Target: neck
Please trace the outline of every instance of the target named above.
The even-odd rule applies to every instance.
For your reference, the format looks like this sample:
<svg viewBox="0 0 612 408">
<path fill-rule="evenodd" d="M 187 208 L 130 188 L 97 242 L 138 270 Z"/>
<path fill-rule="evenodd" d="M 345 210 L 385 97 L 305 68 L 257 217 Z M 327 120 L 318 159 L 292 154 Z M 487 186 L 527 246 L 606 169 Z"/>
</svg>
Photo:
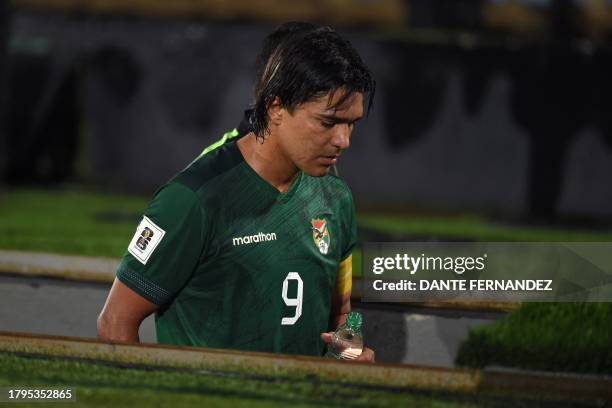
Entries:
<svg viewBox="0 0 612 408">
<path fill-rule="evenodd" d="M 285 192 L 289 189 L 299 173 L 299 169 L 292 163 L 286 160 L 283 155 L 279 150 L 278 146 L 273 140 L 273 135 L 267 136 L 265 140 L 257 139 L 254 133 L 249 134 L 238 140 L 237 145 L 247 164 L 253 168 L 258 175 L 274 187 L 281 192 Z"/>
</svg>

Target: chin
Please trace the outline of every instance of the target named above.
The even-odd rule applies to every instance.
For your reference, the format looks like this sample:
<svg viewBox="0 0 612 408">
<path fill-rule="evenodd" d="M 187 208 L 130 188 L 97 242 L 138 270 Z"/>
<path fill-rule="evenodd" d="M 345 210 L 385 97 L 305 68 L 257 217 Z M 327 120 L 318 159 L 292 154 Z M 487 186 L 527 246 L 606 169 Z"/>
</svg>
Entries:
<svg viewBox="0 0 612 408">
<path fill-rule="evenodd" d="M 331 170 L 331 166 L 326 166 L 322 167 L 317 167 L 305 169 L 302 169 L 302 171 L 312 177 L 322 177 L 328 174 L 329 174 L 330 170 Z"/>
</svg>

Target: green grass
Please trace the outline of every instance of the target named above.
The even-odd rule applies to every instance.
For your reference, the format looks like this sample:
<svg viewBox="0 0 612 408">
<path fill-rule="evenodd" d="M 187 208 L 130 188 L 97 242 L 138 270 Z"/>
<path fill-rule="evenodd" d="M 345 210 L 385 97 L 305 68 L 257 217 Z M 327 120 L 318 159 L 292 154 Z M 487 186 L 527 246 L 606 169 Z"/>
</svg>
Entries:
<svg viewBox="0 0 612 408">
<path fill-rule="evenodd" d="M 0 353 L 0 387 L 70 387 L 75 390 L 78 406 L 94 407 L 109 406 L 152 407 L 258 407 L 317 406 L 370 407 L 385 406 L 436 407 L 443 408 L 484 406 L 481 402 L 452 400 L 448 397 L 437 397 L 405 391 L 401 392 L 331 383 L 308 379 L 273 377 L 254 378 L 196 372 L 125 368 L 68 360 L 32 358 Z M 52 406 L 65 407 L 66 403 L 44 403 L 45 407 Z M 41 403 L 32 403 L 36 408 Z"/>
<path fill-rule="evenodd" d="M 125 250 L 135 230 L 139 215 L 145 209 L 148 199 L 141 197 L 88 193 L 77 191 L 61 191 L 17 190 L 0 195 L 0 248 L 92 256 L 121 257 Z M 104 219 L 104 214 L 114 213 L 120 216 L 119 222 Z"/>
<path fill-rule="evenodd" d="M 472 367 L 483 367 L 489 365 L 498 365 L 552 371 L 612 374 L 612 303 L 529 303 L 510 313 L 506 318 L 486 326 L 482 326 L 471 330 L 468 339 L 462 344 L 457 357 L 457 364 Z"/>
</svg>

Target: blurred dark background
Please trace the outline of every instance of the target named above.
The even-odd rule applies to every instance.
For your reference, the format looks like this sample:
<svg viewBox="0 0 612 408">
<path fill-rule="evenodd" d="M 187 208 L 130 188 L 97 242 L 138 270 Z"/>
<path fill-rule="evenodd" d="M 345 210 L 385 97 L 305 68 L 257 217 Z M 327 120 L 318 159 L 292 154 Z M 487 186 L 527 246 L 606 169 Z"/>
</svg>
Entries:
<svg viewBox="0 0 612 408">
<path fill-rule="evenodd" d="M 597 226 L 612 224 L 612 0 L 311 0 L 293 3 L 279 0 L 229 1 L 43 0 L 0 1 L 0 189 L 15 186 L 90 186 L 107 191 L 151 193 L 226 131 L 235 127 L 251 101 L 255 58 L 263 37 L 283 21 L 303 20 L 332 25 L 350 39 L 374 73 L 379 85 L 373 113 L 355 131 L 352 146 L 339 164 L 341 175 L 349 182 L 359 206 L 431 212 L 470 211 L 496 215 L 504 219 Z"/>
</svg>

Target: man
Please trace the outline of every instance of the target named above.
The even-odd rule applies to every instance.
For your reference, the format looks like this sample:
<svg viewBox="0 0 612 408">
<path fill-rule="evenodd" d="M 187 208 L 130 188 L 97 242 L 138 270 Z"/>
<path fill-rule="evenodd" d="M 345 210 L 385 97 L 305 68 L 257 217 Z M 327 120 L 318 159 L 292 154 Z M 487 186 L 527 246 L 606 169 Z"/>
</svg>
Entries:
<svg viewBox="0 0 612 408">
<path fill-rule="evenodd" d="M 356 240 L 356 227 L 351 194 L 344 182 L 329 173 L 342 151 L 348 148 L 353 125 L 363 116 L 365 96 L 370 109 L 375 87 L 371 74 L 351 45 L 330 28 L 319 28 L 290 35 L 275 47 L 257 81 L 251 131 L 239 140 L 219 144 L 202 155 L 155 193 L 119 267 L 115 281 L 98 321 L 98 337 L 104 340 L 138 342 L 138 327 L 145 317 L 155 312 L 158 342 L 164 343 L 298 354 L 321 355 L 331 336 L 327 331 L 343 323 L 350 308 L 351 252 Z M 366 348 L 359 359 L 374 361 L 374 352 Z"/>
</svg>

